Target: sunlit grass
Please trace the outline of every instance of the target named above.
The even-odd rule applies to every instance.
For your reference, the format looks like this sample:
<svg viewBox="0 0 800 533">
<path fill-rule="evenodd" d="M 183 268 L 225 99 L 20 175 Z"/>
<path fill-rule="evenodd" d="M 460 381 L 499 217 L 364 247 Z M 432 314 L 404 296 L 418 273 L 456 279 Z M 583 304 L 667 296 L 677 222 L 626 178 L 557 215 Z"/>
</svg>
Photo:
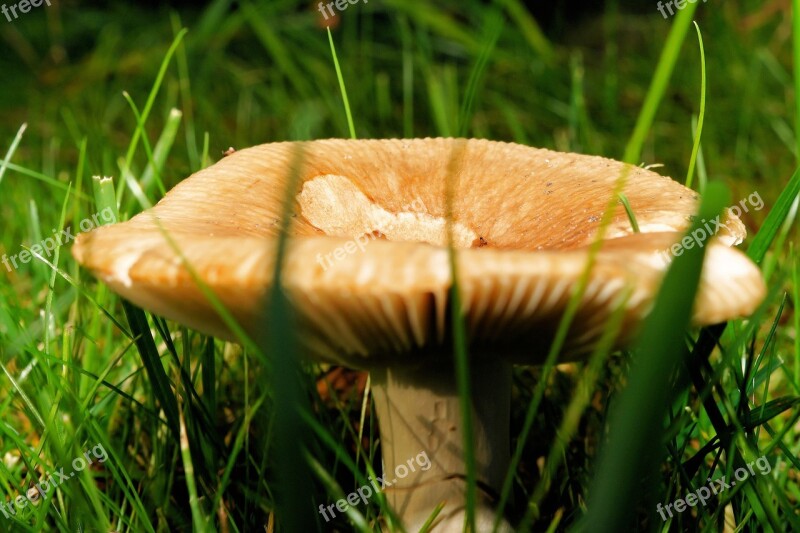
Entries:
<svg viewBox="0 0 800 533">
<path fill-rule="evenodd" d="M 158 200 L 180 180 L 221 157 L 224 150 L 271 141 L 332 137 L 475 136 L 599 154 L 638 164 L 664 163 L 659 172 L 699 183 L 725 181 L 734 200 L 758 190 L 768 206 L 745 217 L 751 236 L 744 247 L 765 270 L 770 297 L 752 319 L 687 333 L 680 320 L 661 320 L 673 309 L 665 297 L 639 345 L 632 352 L 610 353 L 602 344 L 586 364 L 557 367 L 558 344 L 544 369 L 515 368 L 512 417 L 514 460 L 500 498 L 507 515 L 535 529 L 577 527 L 593 501 L 602 501 L 602 520 L 632 519 L 642 527 L 665 527 L 650 501 L 668 502 L 764 453 L 773 472 L 669 522 L 674 529 L 717 530 L 728 512 L 740 529 L 800 529 L 796 509 L 800 500 L 796 396 L 800 395 L 797 208 L 800 174 L 792 176 L 800 153 L 798 80 L 800 22 L 795 18 L 789 33 L 776 16 L 743 30 L 739 23 L 746 10 L 734 5 L 693 4 L 669 22 L 652 9 L 633 16 L 611 1 L 605 9 L 567 24 L 537 20 L 516 0 L 493 3 L 412 0 L 360 3 L 339 14 L 328 35 L 315 9 L 299 2 L 245 2 L 236 10 L 231 0 L 214 0 L 204 7 L 161 16 L 121 3 L 108 12 L 68 4 L 46 11 L 49 22 L 32 14 L 0 32 L 8 51 L 0 56 L 0 69 L 9 75 L 0 86 L 0 254 L 13 255 L 109 206 L 124 220 Z M 369 400 L 358 387 L 322 386 L 330 368 L 296 361 L 290 334 L 244 342 L 245 348 L 202 336 L 129 306 L 77 267 L 66 248 L 0 275 L 0 504 L 22 494 L 45 473 L 67 466 L 87 448 L 101 443 L 110 459 L 80 474 L 10 520 L 0 514 L 1 531 L 239 531 L 262 530 L 377 531 L 392 513 L 380 495 L 328 523 L 316 512 L 380 473 L 380 443 Z M 624 471 L 622 452 L 639 441 L 658 447 L 649 499 L 628 495 L 641 470 Z M 453 315 L 461 389 L 467 406 L 468 333 Z M 691 356 L 674 380 L 656 371 L 677 344 Z M 638 385 L 634 368 L 675 387 L 675 398 L 651 405 L 659 387 Z M 278 331 L 292 331 L 290 308 L 277 291 L 269 303 Z M 615 423 L 608 412 L 652 406 L 646 419 Z M 703 36 L 704 63 L 691 34 L 692 9 Z M 696 270 L 687 269 L 663 292 L 676 294 Z M 599 463 L 607 433 L 612 457 Z M 94 182 L 90 176 L 114 176 L 113 182 Z M 626 207 L 635 222 L 636 205 Z"/>
</svg>

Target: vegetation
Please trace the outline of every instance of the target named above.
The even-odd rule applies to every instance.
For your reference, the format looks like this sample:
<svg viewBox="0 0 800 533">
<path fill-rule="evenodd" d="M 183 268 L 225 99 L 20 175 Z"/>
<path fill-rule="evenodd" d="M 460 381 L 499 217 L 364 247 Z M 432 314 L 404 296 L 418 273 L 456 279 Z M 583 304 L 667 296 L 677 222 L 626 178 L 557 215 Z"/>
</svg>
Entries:
<svg viewBox="0 0 800 533">
<path fill-rule="evenodd" d="M 587 13 L 556 2 L 545 18 L 533 16 L 520 0 L 364 0 L 325 20 L 312 2 L 215 0 L 191 7 L 138 7 L 127 1 L 100 6 L 64 0 L 9 21 L 0 16 L 0 221 L 0 255 L 17 256 L 18 268 L 0 267 L 0 506 L 53 475 L 43 498 L 0 512 L 0 531 L 299 531 L 377 531 L 389 513 L 379 497 L 327 522 L 316 510 L 361 486 L 368 472 L 380 472 L 380 448 L 365 375 L 321 365 L 292 366 L 291 336 L 249 349 L 208 338 L 129 306 L 75 264 L 66 241 L 51 254 L 32 255 L 35 246 L 110 207 L 123 220 L 156 201 L 179 180 L 219 159 L 225 150 L 272 141 L 339 137 L 477 136 L 622 159 L 692 183 L 709 214 L 758 192 L 767 205 L 742 216 L 750 235 L 742 247 L 762 267 L 770 295 L 753 317 L 697 331 L 685 328 L 701 252 L 675 264 L 641 337 L 630 351 L 596 350 L 587 363 L 515 369 L 512 420 L 516 463 L 503 499 L 506 512 L 525 530 L 663 530 L 800 530 L 800 360 L 800 264 L 796 216 L 800 182 L 800 22 L 782 14 L 800 11 L 800 0 L 693 3 L 665 21 L 654 5 L 634 11 L 614 0 Z M 771 468 L 663 521 L 655 505 L 671 502 L 762 457 Z M 283 310 L 287 303 L 275 296 L 268 304 Z"/>
</svg>

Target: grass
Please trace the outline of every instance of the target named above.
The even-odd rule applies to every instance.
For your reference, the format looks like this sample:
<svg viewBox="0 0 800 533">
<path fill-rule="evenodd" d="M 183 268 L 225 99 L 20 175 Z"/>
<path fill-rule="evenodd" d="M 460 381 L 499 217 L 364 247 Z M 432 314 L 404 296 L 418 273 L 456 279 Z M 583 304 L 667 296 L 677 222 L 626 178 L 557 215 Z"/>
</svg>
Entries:
<svg viewBox="0 0 800 533">
<path fill-rule="evenodd" d="M 786 20 L 755 2 L 692 4 L 667 21 L 651 6 L 635 9 L 618 0 L 581 15 L 558 6 L 550 18 L 533 15 L 519 2 L 390 0 L 352 5 L 332 22 L 330 37 L 313 5 L 290 0 L 264 3 L 213 0 L 200 7 L 148 11 L 121 1 L 103 9 L 65 1 L 8 23 L 0 17 L 0 69 L 8 75 L 0 86 L 0 254 L 18 255 L 54 232 L 69 229 L 109 206 L 124 220 L 155 201 L 184 177 L 222 157 L 222 151 L 270 141 L 338 137 L 418 137 L 462 134 L 606 156 L 642 164 L 697 186 L 715 210 L 726 203 L 718 181 L 726 184 L 733 204 L 757 190 L 767 206 L 743 216 L 750 235 L 742 247 L 764 270 L 770 295 L 752 318 L 700 330 L 687 329 L 685 319 L 692 292 L 677 290 L 696 278 L 700 257 L 683 257 L 671 271 L 650 321 L 631 350 L 610 351 L 615 322 L 586 363 L 557 366 L 558 345 L 543 368 L 515 367 L 512 414 L 514 460 L 500 499 L 507 513 L 531 530 L 694 530 L 800 530 L 800 425 L 800 312 L 797 208 L 800 148 L 800 17 Z M 315 510 L 354 490 L 380 471 L 380 444 L 369 395 L 356 374 L 295 360 L 292 335 L 273 335 L 235 345 L 206 337 L 125 304 L 76 266 L 66 247 L 10 270 L 0 269 L 0 505 L 100 444 L 108 455 L 9 518 L 0 513 L 0 530 L 19 531 L 301 531 L 373 531 L 396 522 L 381 495 L 326 523 Z M 663 522 L 654 506 L 672 501 L 764 455 L 771 469 Z M 467 330 L 453 314 L 463 397 L 469 389 Z M 268 303 L 275 331 L 292 332 L 290 309 L 277 292 Z"/>
</svg>

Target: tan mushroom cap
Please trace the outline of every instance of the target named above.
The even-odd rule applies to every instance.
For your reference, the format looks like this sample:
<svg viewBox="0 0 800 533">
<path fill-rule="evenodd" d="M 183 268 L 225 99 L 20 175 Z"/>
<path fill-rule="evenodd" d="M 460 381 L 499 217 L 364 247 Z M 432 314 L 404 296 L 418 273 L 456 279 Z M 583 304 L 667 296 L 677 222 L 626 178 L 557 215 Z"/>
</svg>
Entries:
<svg viewBox="0 0 800 533">
<path fill-rule="evenodd" d="M 536 363 L 542 360 L 574 286 L 585 268 L 589 248 L 623 164 L 607 159 L 482 140 L 422 139 L 414 140 L 332 140 L 267 144 L 239 151 L 178 184 L 157 206 L 125 222 L 80 235 L 72 252 L 79 261 L 121 295 L 144 308 L 221 338 L 234 339 L 156 224 L 155 216 L 196 272 L 252 336 L 264 326 L 263 297 L 271 285 L 281 209 L 298 151 L 302 151 L 283 285 L 297 309 L 308 355 L 358 368 L 412 362 L 429 351 L 438 351 L 449 342 L 447 310 L 451 280 L 446 244 L 445 203 L 446 180 L 453 179 L 453 228 L 463 305 L 474 356 L 497 354 L 515 362 Z M 628 287 L 632 292 L 625 308 L 625 328 L 618 344 L 626 343 L 649 309 L 670 258 L 664 251 L 680 238 L 696 208 L 696 194 L 672 180 L 642 168 L 630 167 L 625 189 L 642 233 L 634 235 L 621 204 L 615 212 L 563 352 L 566 358 L 584 354 L 598 338 L 618 298 Z M 750 314 L 764 297 L 765 288 L 757 267 L 740 252 L 727 246 L 740 243 L 746 234 L 742 223 L 728 212 L 718 238 L 711 242 L 693 317 L 694 325 L 711 324 Z"/>
</svg>

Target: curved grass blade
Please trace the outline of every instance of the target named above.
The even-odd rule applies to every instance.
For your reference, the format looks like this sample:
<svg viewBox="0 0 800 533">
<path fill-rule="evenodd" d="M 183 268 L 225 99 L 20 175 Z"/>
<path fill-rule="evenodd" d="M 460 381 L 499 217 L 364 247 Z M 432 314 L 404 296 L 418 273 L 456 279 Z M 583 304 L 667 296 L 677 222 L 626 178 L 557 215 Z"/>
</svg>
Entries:
<svg viewBox="0 0 800 533">
<path fill-rule="evenodd" d="M 698 23 L 693 21 L 697 34 L 700 52 L 701 72 L 701 95 L 699 115 L 696 129 L 694 133 L 694 141 L 685 183 L 686 188 L 691 188 L 697 159 L 700 147 L 705 111 L 706 101 L 706 65 L 705 54 L 702 36 Z"/>
</svg>

